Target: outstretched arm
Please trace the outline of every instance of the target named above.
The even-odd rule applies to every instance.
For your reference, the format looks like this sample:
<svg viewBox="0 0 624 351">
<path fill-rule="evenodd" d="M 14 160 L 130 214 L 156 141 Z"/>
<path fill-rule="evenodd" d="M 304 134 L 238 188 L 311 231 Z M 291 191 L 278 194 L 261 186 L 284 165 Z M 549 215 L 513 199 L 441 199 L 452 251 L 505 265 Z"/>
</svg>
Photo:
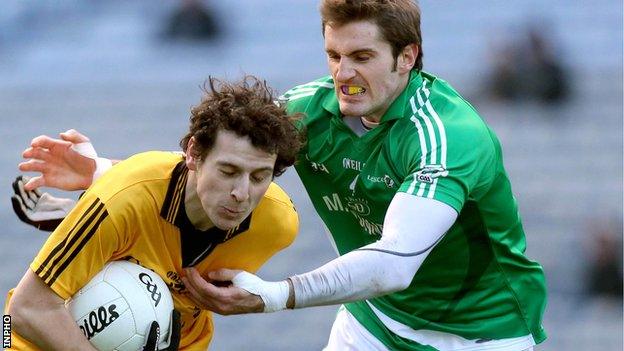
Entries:
<svg viewBox="0 0 624 351">
<path fill-rule="evenodd" d="M 108 169 L 114 161 L 98 157 L 90 142 L 89 138 L 75 130 L 72 129 L 60 134 L 60 140 L 44 135 L 38 136 L 31 141 L 31 146 L 23 152 L 22 156 L 28 160 L 19 164 L 19 170 L 27 172 L 37 172 L 41 174 L 32 178 L 23 186 L 27 190 L 33 190 L 43 186 L 52 187 L 64 190 L 83 190 L 88 188 L 94 180 Z"/>
<path fill-rule="evenodd" d="M 417 271 L 427 256 L 456 220 L 457 212 L 449 206 L 436 200 L 422 198 L 402 193 L 397 193 L 390 205 L 386 215 L 382 237 L 379 241 L 346 254 L 313 271 L 292 277 L 281 282 L 265 282 L 251 273 L 229 270 L 221 270 L 209 273 L 208 280 L 204 280 L 191 269 L 185 278 L 185 283 L 194 298 L 200 305 L 222 314 L 248 313 L 262 311 L 269 312 L 287 308 L 297 308 L 335 304 L 371 298 L 407 288 Z M 234 284 L 227 287 L 220 287 L 210 281 L 226 281 L 231 280 Z"/>
</svg>

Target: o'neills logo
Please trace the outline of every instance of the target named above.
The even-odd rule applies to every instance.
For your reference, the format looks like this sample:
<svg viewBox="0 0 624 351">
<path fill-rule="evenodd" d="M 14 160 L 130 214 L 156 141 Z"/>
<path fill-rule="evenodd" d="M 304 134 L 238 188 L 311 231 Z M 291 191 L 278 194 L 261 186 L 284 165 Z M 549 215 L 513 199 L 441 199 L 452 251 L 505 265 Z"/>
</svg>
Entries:
<svg viewBox="0 0 624 351">
<path fill-rule="evenodd" d="M 120 316 L 115 310 L 117 306 L 115 304 L 111 304 L 107 309 L 105 306 L 101 306 L 96 310 L 91 311 L 87 317 L 83 319 L 79 327 L 87 338 L 89 340 L 102 331 L 108 326 L 115 320 Z"/>
</svg>

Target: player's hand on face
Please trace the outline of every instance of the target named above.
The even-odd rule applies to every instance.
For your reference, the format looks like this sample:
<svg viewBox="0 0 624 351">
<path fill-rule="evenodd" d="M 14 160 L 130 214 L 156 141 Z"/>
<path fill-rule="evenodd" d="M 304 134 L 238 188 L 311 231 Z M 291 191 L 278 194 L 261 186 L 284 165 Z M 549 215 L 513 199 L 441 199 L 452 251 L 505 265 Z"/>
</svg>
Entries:
<svg viewBox="0 0 624 351">
<path fill-rule="evenodd" d="M 27 172 L 37 172 L 41 174 L 32 178 L 23 186 L 27 190 L 32 190 L 44 186 L 52 187 L 64 190 L 82 190 L 87 188 L 91 185 L 96 166 L 95 159 L 97 155 L 88 138 L 75 130 L 70 130 L 60 134 L 61 140 L 42 135 L 32 139 L 31 146 L 24 151 L 22 156 L 28 160 L 19 164 L 19 170 Z"/>
<path fill-rule="evenodd" d="M 263 312 L 264 308 L 264 303 L 260 296 L 252 294 L 245 290 L 232 285 L 231 281 L 241 271 L 237 270 L 222 269 L 208 273 L 208 280 L 204 279 L 195 268 L 189 268 L 185 270 L 186 274 L 182 279 L 186 287 L 189 291 L 193 300 L 200 308 L 212 311 L 223 315 L 242 314 L 246 313 Z"/>
</svg>

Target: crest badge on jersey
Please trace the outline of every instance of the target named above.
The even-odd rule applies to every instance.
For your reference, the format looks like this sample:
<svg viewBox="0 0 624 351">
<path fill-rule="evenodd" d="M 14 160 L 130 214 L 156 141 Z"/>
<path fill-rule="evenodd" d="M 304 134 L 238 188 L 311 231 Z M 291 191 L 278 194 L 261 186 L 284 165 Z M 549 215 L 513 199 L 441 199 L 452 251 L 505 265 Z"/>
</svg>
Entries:
<svg viewBox="0 0 624 351">
<path fill-rule="evenodd" d="M 440 165 L 425 165 L 421 170 L 415 173 L 415 177 L 418 182 L 432 184 L 436 178 L 448 176 L 448 172 L 445 168 Z"/>
</svg>

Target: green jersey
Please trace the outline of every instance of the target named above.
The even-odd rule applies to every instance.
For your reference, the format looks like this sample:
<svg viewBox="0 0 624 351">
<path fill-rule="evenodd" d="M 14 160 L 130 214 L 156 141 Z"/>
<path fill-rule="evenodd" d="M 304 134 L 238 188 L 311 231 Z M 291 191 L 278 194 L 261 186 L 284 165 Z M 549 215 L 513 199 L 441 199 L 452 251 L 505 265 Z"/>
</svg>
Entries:
<svg viewBox="0 0 624 351">
<path fill-rule="evenodd" d="M 395 193 L 400 192 L 438 200 L 454 208 L 458 214 L 457 220 L 424 261 L 407 289 L 365 301 L 350 303 L 344 305 L 367 330 L 391 349 L 432 350 L 398 335 L 387 329 L 387 318 L 415 330 L 426 330 L 451 334 L 470 340 L 506 339 L 530 335 L 537 344 L 546 338 L 541 322 L 546 300 L 545 280 L 542 267 L 524 256 L 526 244 L 520 216 L 503 163 L 500 143 L 472 106 L 444 81 L 425 72 L 413 71 L 407 87 L 391 105 L 377 127 L 358 137 L 343 121 L 331 76 L 293 88 L 281 97 L 290 112 L 303 112 L 308 142 L 295 166 L 316 210 L 330 231 L 339 254 L 344 254 L 380 239 L 385 213 Z"/>
</svg>

